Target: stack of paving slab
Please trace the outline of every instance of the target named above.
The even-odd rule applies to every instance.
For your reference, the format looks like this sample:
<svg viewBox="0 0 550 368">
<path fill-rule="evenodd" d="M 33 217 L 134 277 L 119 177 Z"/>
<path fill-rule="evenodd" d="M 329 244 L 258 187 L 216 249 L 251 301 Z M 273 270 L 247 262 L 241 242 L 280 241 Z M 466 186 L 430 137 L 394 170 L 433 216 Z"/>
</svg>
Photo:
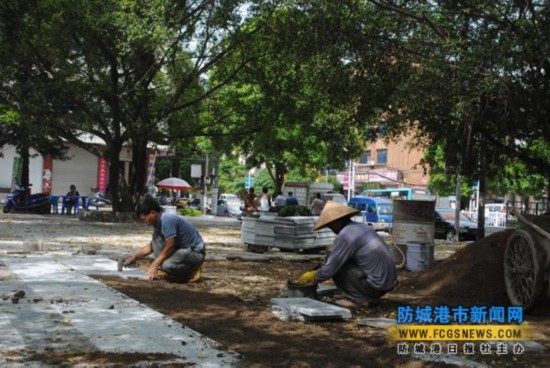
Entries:
<svg viewBox="0 0 550 368">
<path fill-rule="evenodd" d="M 334 235 L 330 229 L 324 229 L 317 231 L 313 231 L 314 225 L 318 218 L 315 216 L 300 216 L 282 217 L 270 215 L 262 215 L 258 218 L 252 217 L 243 217 L 241 237 L 244 244 L 250 244 L 290 249 L 302 249 L 322 247 L 333 245 Z"/>
</svg>

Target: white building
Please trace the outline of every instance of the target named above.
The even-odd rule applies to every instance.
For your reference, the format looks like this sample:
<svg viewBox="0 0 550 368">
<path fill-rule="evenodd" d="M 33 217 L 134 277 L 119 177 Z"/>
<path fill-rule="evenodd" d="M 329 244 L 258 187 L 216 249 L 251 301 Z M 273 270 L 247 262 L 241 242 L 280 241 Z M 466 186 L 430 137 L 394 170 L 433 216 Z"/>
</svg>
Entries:
<svg viewBox="0 0 550 368">
<path fill-rule="evenodd" d="M 31 185 L 31 193 L 38 193 L 42 192 L 50 194 L 63 195 L 67 193 L 70 185 L 74 184 L 81 195 L 92 195 L 91 187 L 96 186 L 104 190 L 107 183 L 108 169 L 106 161 L 77 146 L 67 143 L 69 149 L 67 153 L 69 159 L 65 160 L 49 159 L 42 156 L 32 149 L 29 170 L 29 181 Z M 1 148 L 3 155 L 0 159 L 0 190 L 4 195 L 14 189 L 16 177 L 20 174 L 16 172 L 21 159 L 17 153 L 14 146 L 5 146 Z M 125 147 L 121 153 L 120 158 L 122 162 L 122 171 L 126 180 L 128 179 L 131 157 L 131 151 Z"/>
</svg>

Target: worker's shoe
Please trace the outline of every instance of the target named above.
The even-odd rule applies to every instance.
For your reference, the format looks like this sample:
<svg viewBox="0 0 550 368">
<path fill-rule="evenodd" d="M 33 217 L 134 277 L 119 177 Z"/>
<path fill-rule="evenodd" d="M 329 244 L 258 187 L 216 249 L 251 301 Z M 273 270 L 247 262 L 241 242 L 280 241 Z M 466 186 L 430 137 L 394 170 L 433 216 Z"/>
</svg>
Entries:
<svg viewBox="0 0 550 368">
<path fill-rule="evenodd" d="M 189 283 L 193 282 L 197 282 L 201 277 L 203 269 L 203 265 L 201 263 L 201 265 L 197 270 L 190 280 L 188 281 Z"/>
</svg>

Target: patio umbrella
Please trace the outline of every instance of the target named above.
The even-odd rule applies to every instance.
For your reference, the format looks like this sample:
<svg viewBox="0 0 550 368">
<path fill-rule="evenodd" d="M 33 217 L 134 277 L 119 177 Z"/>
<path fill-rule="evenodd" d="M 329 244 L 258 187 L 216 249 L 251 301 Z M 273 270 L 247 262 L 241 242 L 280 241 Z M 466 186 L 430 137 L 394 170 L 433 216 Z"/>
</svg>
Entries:
<svg viewBox="0 0 550 368">
<path fill-rule="evenodd" d="M 164 188 L 174 190 L 187 190 L 192 189 L 191 185 L 184 180 L 179 178 L 173 177 L 169 178 L 167 178 L 162 180 L 155 185 L 159 188 Z"/>
</svg>

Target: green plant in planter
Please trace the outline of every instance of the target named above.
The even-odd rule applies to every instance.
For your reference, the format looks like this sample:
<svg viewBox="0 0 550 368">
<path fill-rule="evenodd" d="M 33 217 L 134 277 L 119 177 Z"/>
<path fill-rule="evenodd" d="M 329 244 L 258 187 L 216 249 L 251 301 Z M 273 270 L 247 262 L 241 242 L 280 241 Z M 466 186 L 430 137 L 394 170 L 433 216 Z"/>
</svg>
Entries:
<svg viewBox="0 0 550 368">
<path fill-rule="evenodd" d="M 286 205 L 288 206 L 283 206 L 278 208 L 277 211 L 278 216 L 284 217 L 295 216 L 312 216 L 311 210 L 307 207 L 306 206 L 294 205 Z"/>
</svg>

